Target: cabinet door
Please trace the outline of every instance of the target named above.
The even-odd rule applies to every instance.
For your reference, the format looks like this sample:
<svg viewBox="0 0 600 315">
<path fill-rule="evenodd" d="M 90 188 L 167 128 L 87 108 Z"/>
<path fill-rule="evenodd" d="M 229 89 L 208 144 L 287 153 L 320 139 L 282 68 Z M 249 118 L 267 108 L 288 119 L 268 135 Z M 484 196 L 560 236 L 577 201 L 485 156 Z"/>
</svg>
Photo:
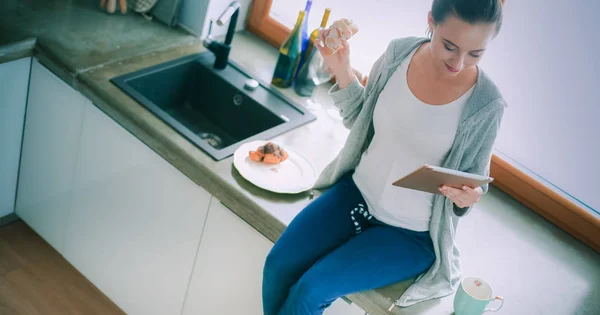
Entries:
<svg viewBox="0 0 600 315">
<path fill-rule="evenodd" d="M 359 307 L 353 303 L 349 303 L 340 298 L 338 299 L 329 307 L 324 311 L 323 315 L 363 315 L 366 313 Z"/>
<path fill-rule="evenodd" d="M 31 58 L 25 58 L 1 64 L 0 65 L 0 175 L 0 218 L 14 212 L 19 164 L 26 104 L 30 70 Z"/>
<path fill-rule="evenodd" d="M 93 105 L 87 105 L 81 140 L 81 145 L 75 178 L 75 187 L 71 213 L 69 217 L 65 257 L 85 276 L 124 311 L 131 315 L 168 314 L 180 314 L 188 285 L 210 200 L 209 194 Z"/>
<path fill-rule="evenodd" d="M 220 203 L 217 199 L 213 197 L 198 253 L 183 312 L 184 315 L 227 314 L 262 315 L 261 289 L 262 285 L 262 272 L 265 259 L 273 244 L 249 225 Z"/>
<path fill-rule="evenodd" d="M 70 208 L 72 197 L 73 181 L 84 109 L 87 99 L 58 78 L 34 59 L 32 65 L 21 160 L 16 207 L 16 213 L 22 219 L 59 252 L 63 252 L 65 238 L 66 218 Z"/>
</svg>

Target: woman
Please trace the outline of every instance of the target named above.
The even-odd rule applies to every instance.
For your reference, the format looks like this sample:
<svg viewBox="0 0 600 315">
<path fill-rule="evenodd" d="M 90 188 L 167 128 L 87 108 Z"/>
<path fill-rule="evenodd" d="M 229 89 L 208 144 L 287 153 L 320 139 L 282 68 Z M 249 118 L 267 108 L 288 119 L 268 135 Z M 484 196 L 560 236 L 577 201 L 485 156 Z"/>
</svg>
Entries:
<svg viewBox="0 0 600 315">
<path fill-rule="evenodd" d="M 500 30 L 502 18 L 502 0 L 434 0 L 428 16 L 429 38 L 405 38 L 392 41 L 387 50 L 375 63 L 366 86 L 360 84 L 350 65 L 350 46 L 345 42 L 341 51 L 324 59 L 338 81 L 330 92 L 350 133 L 343 149 L 319 177 L 315 188 L 332 187 L 302 211 L 289 225 L 272 249 L 265 263 L 263 279 L 263 302 L 265 315 L 320 314 L 337 298 L 353 293 L 377 288 L 416 277 L 415 281 L 393 305 L 407 306 L 429 299 L 443 297 L 453 293 L 460 281 L 458 253 L 454 238 L 458 218 L 466 214 L 487 190 L 488 186 L 455 188 L 440 187 L 441 195 L 394 187 L 390 184 L 425 163 L 482 175 L 488 175 L 493 145 L 502 119 L 505 103 L 495 85 L 477 66 L 489 42 Z"/>
</svg>

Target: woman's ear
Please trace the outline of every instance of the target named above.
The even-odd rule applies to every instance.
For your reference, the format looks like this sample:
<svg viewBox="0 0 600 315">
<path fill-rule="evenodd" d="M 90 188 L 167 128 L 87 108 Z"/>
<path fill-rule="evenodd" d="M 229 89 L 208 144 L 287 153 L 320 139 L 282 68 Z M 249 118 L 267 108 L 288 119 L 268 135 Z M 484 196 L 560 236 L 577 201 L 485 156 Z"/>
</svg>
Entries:
<svg viewBox="0 0 600 315">
<path fill-rule="evenodd" d="M 433 32 L 435 28 L 435 22 L 433 18 L 432 12 L 430 11 L 429 10 L 427 21 L 429 29 L 432 35 L 433 33 Z"/>
</svg>

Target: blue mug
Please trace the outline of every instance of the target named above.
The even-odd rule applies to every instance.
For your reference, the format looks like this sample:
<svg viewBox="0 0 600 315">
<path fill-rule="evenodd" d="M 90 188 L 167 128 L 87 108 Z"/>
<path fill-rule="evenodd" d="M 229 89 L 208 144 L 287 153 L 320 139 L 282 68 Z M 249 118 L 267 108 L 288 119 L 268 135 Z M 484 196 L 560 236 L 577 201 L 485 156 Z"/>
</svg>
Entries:
<svg viewBox="0 0 600 315">
<path fill-rule="evenodd" d="M 461 282 L 454 299 L 454 309 L 455 315 L 480 315 L 485 312 L 495 312 L 502 308 L 504 301 L 502 297 L 494 295 L 491 286 L 481 279 L 474 277 L 466 277 Z M 493 300 L 499 300 L 501 303 L 496 309 L 486 308 Z"/>
</svg>

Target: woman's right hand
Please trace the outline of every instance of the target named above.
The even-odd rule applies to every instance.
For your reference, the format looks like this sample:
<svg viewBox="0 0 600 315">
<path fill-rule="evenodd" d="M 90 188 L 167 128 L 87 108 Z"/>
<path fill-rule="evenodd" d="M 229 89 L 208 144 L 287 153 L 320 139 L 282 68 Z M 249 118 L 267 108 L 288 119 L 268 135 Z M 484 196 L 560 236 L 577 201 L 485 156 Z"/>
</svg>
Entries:
<svg viewBox="0 0 600 315">
<path fill-rule="evenodd" d="M 323 57 L 325 63 L 335 77 L 340 89 L 344 88 L 352 82 L 354 78 L 354 73 L 352 68 L 350 65 L 350 46 L 348 42 L 342 40 L 342 47 L 333 54 L 326 56 L 324 43 L 325 37 L 323 32 L 319 32 L 319 37 L 315 40 L 315 45 Z"/>
</svg>

